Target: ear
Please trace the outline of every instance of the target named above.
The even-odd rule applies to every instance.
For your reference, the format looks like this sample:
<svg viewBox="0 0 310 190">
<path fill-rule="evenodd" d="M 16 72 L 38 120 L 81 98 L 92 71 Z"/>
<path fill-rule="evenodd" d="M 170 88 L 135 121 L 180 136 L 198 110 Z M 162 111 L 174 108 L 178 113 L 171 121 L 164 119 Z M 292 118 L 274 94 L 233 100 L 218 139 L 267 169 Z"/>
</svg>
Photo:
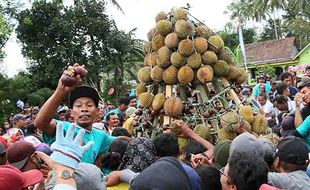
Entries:
<svg viewBox="0 0 310 190">
<path fill-rule="evenodd" d="M 232 186 L 231 184 L 231 190 L 237 190 L 237 186 L 233 184 Z"/>
<path fill-rule="evenodd" d="M 279 157 L 275 157 L 277 158 L 275 159 L 273 164 L 274 168 L 278 168 L 280 165 Z"/>
</svg>

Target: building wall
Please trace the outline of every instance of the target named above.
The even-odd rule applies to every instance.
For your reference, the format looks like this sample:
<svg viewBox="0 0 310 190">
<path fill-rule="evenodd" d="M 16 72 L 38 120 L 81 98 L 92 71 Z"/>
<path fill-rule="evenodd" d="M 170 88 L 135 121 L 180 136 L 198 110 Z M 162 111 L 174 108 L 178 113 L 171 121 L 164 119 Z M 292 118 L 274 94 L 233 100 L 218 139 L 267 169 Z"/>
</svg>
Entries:
<svg viewBox="0 0 310 190">
<path fill-rule="evenodd" d="M 309 47 L 303 52 L 301 52 L 303 53 L 299 55 L 299 65 L 310 64 L 310 47 Z"/>
</svg>

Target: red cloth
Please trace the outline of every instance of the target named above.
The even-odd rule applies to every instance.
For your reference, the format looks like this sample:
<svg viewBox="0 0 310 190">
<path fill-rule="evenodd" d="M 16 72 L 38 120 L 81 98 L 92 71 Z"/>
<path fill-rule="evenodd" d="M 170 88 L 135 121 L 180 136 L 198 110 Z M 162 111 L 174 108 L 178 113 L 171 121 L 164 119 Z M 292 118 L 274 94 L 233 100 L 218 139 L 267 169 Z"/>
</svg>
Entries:
<svg viewBox="0 0 310 190">
<path fill-rule="evenodd" d="M 261 185 L 262 186 L 258 189 L 261 190 L 281 190 L 278 188 L 274 187 L 267 184 L 265 184 Z"/>
<path fill-rule="evenodd" d="M 6 140 L 1 136 L 0 137 L 0 143 L 3 144 L 6 149 L 8 148 L 8 145 Z"/>
</svg>

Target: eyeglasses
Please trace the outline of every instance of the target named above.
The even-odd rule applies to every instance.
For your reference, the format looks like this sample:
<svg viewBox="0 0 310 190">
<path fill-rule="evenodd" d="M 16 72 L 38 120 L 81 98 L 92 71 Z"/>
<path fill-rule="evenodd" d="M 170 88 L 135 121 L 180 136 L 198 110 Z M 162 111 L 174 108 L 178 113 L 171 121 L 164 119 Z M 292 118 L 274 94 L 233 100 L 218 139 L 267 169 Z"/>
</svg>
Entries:
<svg viewBox="0 0 310 190">
<path fill-rule="evenodd" d="M 223 166 L 219 171 L 221 176 L 223 175 L 223 176 L 227 177 L 228 180 L 227 181 L 228 184 L 232 184 L 232 181 L 230 177 L 224 173 L 225 166 L 224 168 Z"/>
</svg>

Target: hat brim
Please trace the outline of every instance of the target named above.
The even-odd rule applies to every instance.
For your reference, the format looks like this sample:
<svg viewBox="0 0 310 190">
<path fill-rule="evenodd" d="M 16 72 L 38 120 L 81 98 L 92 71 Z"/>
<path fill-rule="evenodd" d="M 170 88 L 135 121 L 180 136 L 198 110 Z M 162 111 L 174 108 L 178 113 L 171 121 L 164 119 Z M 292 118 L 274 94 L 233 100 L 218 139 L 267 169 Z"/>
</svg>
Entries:
<svg viewBox="0 0 310 190">
<path fill-rule="evenodd" d="M 25 172 L 24 171 L 22 175 L 24 179 L 24 186 L 22 187 L 26 188 L 30 186 L 32 186 L 42 181 L 43 179 L 43 175 L 39 170 L 33 169 L 35 170 L 30 170 Z"/>
<path fill-rule="evenodd" d="M 8 163 L 11 165 L 20 170 L 21 169 L 24 167 L 28 159 L 28 157 L 27 157 L 22 160 L 18 162 L 12 163 Z"/>
<path fill-rule="evenodd" d="M 98 93 L 97 90 L 89 86 L 80 86 L 73 90 L 69 95 L 69 104 L 71 109 L 73 106 L 74 101 L 78 99 L 78 98 L 85 97 L 89 98 L 93 100 L 97 108 L 99 103 L 100 98 Z"/>
</svg>

